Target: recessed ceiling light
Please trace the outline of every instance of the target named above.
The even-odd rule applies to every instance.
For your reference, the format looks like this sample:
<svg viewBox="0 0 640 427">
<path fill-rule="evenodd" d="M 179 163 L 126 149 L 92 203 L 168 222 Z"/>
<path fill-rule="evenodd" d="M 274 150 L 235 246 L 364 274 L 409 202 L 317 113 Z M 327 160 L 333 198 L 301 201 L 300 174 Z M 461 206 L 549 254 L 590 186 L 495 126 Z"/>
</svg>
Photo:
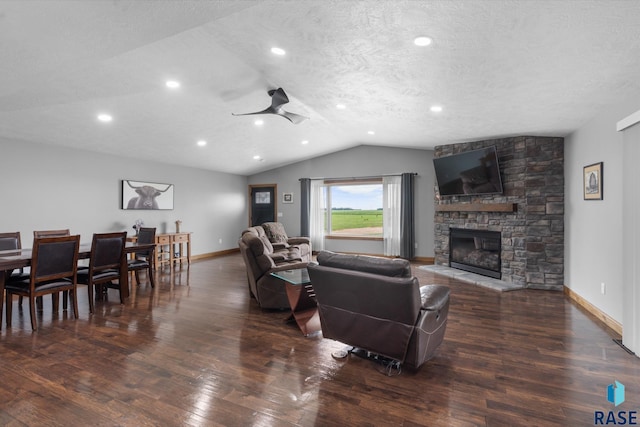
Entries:
<svg viewBox="0 0 640 427">
<path fill-rule="evenodd" d="M 169 80 L 165 83 L 168 88 L 175 89 L 180 87 L 180 82 L 173 80 Z"/>
<path fill-rule="evenodd" d="M 259 160 L 262 158 L 258 155 L 254 155 L 253 158 L 255 160 Z"/>
<path fill-rule="evenodd" d="M 262 119 L 258 119 L 254 121 L 254 124 L 257 126 L 261 126 L 265 123 L 264 122 Z"/>
<path fill-rule="evenodd" d="M 375 131 L 371 130 L 370 129 L 367 133 L 370 135 L 374 135 L 375 133 Z"/>
<path fill-rule="evenodd" d="M 207 141 L 203 140 L 199 140 L 198 142 L 197 140 L 197 145 L 201 147 L 203 147 L 207 145 Z"/>
<path fill-rule="evenodd" d="M 428 37 L 424 36 L 419 36 L 414 39 L 414 44 L 418 46 L 427 46 L 431 44 L 432 43 L 432 39 Z"/>
<path fill-rule="evenodd" d="M 433 105 L 435 106 L 430 107 L 430 111 L 435 112 L 442 112 L 443 108 L 444 107 L 437 105 Z"/>
<path fill-rule="evenodd" d="M 272 53 L 279 56 L 284 56 L 286 53 L 287 52 L 283 49 L 278 47 L 272 47 L 271 50 Z"/>
<path fill-rule="evenodd" d="M 102 122 L 110 122 L 114 119 L 113 118 L 111 115 L 103 113 L 99 114 L 98 113 L 97 119 Z"/>
<path fill-rule="evenodd" d="M 300 142 L 302 143 L 300 144 L 305 145 L 309 143 L 309 142 L 308 140 L 304 140 Z"/>
<path fill-rule="evenodd" d="M 337 104 L 336 107 L 338 109 L 346 109 L 346 105 L 342 104 Z"/>
</svg>

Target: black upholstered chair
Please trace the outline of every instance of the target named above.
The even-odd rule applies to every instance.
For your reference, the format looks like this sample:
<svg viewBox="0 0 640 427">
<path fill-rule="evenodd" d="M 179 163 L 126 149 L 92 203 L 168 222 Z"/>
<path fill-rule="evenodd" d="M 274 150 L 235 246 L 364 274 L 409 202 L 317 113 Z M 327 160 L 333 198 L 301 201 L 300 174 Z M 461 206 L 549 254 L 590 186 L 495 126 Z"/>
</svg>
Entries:
<svg viewBox="0 0 640 427">
<path fill-rule="evenodd" d="M 154 250 L 145 250 L 136 252 L 133 258 L 127 261 L 127 267 L 129 272 L 134 272 L 135 278 L 137 283 L 140 284 L 139 271 L 142 270 L 147 270 L 147 274 L 152 288 L 155 287 L 154 276 L 153 271 L 155 266 L 154 259 Z M 155 243 L 155 238 L 156 228 L 142 227 L 138 230 L 137 243 Z"/>
<path fill-rule="evenodd" d="M 34 233 L 34 238 L 52 237 L 69 236 L 70 234 L 70 229 L 55 229 L 53 230 L 34 230 L 33 235 Z M 68 296 L 68 292 L 64 291 L 63 294 L 63 310 L 67 309 Z M 42 299 L 38 297 L 38 305 L 42 306 Z M 22 305 L 22 296 L 19 299 L 19 305 Z"/>
<path fill-rule="evenodd" d="M 90 313 L 94 313 L 94 304 L 93 291 L 95 286 L 97 298 L 101 299 L 102 297 L 104 286 L 115 288 L 112 281 L 120 279 L 121 269 L 125 260 L 125 252 L 126 232 L 120 232 L 116 233 L 96 233 L 93 235 L 90 259 L 88 268 L 78 270 L 78 283 L 87 285 L 88 289 L 88 293 Z M 121 293 L 120 298 L 121 303 L 125 303 Z M 121 289 L 118 283 L 117 289 Z"/>
<path fill-rule="evenodd" d="M 78 310 L 76 290 L 77 282 L 77 267 L 80 239 L 80 235 L 34 239 L 32 251 L 31 271 L 29 279 L 6 283 L 5 288 L 8 302 L 12 300 L 13 294 L 29 298 L 29 304 L 32 329 L 37 331 L 37 324 L 35 310 L 36 298 L 48 294 L 54 295 L 54 311 L 58 309 L 57 296 L 61 291 L 68 291 L 72 297 L 74 316 L 78 319 Z M 7 326 L 11 326 L 12 310 L 12 304 L 7 304 L 6 313 Z"/>
<path fill-rule="evenodd" d="M 356 355 L 381 356 L 390 361 L 389 367 L 407 366 L 415 370 L 432 357 L 444 338 L 448 314 L 450 289 L 441 285 L 419 285 L 417 278 L 412 275 L 409 261 L 401 259 L 390 259 L 359 255 L 350 255 L 321 251 L 317 256 L 318 264 L 311 263 L 307 268 L 317 301 L 323 336 L 348 344 Z"/>
</svg>

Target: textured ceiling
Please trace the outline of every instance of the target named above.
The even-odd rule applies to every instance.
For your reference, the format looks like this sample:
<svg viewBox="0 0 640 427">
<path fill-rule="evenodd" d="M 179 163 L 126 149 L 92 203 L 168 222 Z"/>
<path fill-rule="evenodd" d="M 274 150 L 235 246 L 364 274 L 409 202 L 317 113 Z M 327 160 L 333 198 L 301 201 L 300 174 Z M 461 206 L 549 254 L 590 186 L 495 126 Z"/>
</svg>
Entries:
<svg viewBox="0 0 640 427">
<path fill-rule="evenodd" d="M 362 144 L 422 148 L 449 143 L 520 134 L 566 136 L 611 103 L 640 94 L 640 1 L 350 1 L 346 0 L 290 1 L 4 1 L 0 5 L 0 141 L 32 141 L 245 175 Z M 231 114 L 261 110 L 271 104 L 266 90 L 282 86 L 291 99 L 284 109 L 311 117 L 297 126 L 278 116 L 265 116 L 262 128 L 252 124 L 257 116 L 235 117 Z M 419 48 L 412 43 L 417 35 L 427 35 L 435 40 L 431 46 Z M 107 124 L 96 122 L 98 112 L 109 112 L 115 119 Z M 181 88 L 172 92 L 163 85 L 170 78 L 181 81 Z M 273 45 L 288 51 L 283 58 L 269 53 Z M 430 107 L 435 104 L 444 106 L 442 113 L 431 113 Z M 195 146 L 200 138 L 209 142 L 206 147 Z M 344 111 L 334 108 L 339 102 L 348 106 Z"/>
</svg>

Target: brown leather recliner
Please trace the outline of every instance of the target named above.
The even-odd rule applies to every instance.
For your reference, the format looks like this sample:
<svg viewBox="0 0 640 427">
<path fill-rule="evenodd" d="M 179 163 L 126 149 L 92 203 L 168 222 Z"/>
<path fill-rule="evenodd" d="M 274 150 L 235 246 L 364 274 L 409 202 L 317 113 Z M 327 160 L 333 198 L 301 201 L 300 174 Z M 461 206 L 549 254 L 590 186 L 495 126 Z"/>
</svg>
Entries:
<svg viewBox="0 0 640 427">
<path fill-rule="evenodd" d="M 299 245 L 279 244 L 271 242 L 262 226 L 253 226 L 242 231 L 242 237 L 246 234 L 250 234 L 261 239 L 265 247 L 266 254 L 273 259 L 276 264 L 287 262 L 298 261 L 307 262 L 311 261 L 310 245 L 307 249 L 299 247 Z"/>
<path fill-rule="evenodd" d="M 446 286 L 436 285 L 420 286 L 416 277 L 412 276 L 410 263 L 406 260 L 356 255 L 338 254 L 322 250 L 317 256 L 318 264 L 312 263 L 307 267 L 318 305 L 323 336 L 396 361 L 401 365 L 416 369 L 432 357 L 444 338 L 448 314 L 450 289 Z"/>
<path fill-rule="evenodd" d="M 300 254 L 303 260 L 307 261 L 311 261 L 312 249 L 310 239 L 309 237 L 289 237 L 282 223 L 276 222 L 266 222 L 261 225 L 267 237 L 276 251 L 287 248 L 295 248 Z"/>
<path fill-rule="evenodd" d="M 261 308 L 270 309 L 288 309 L 290 306 L 286 292 L 285 284 L 282 280 L 272 276 L 270 273 L 277 271 L 299 268 L 303 268 L 308 265 L 298 257 L 293 257 L 293 259 L 280 259 L 277 265 L 272 256 L 273 252 L 268 241 L 261 238 L 252 232 L 244 232 L 238 243 L 246 268 L 249 288 L 251 293 L 255 298 Z"/>
</svg>

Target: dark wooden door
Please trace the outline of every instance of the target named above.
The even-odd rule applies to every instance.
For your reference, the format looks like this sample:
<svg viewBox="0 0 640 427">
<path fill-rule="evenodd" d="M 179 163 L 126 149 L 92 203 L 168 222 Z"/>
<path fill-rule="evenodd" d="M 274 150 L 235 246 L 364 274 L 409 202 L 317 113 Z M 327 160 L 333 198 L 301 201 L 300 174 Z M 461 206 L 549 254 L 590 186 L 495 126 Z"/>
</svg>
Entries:
<svg viewBox="0 0 640 427">
<path fill-rule="evenodd" d="M 269 185 L 249 185 L 249 191 L 251 200 L 250 205 L 250 226 L 260 225 L 266 222 L 276 222 L 276 201 L 277 187 L 274 183 Z"/>
</svg>

